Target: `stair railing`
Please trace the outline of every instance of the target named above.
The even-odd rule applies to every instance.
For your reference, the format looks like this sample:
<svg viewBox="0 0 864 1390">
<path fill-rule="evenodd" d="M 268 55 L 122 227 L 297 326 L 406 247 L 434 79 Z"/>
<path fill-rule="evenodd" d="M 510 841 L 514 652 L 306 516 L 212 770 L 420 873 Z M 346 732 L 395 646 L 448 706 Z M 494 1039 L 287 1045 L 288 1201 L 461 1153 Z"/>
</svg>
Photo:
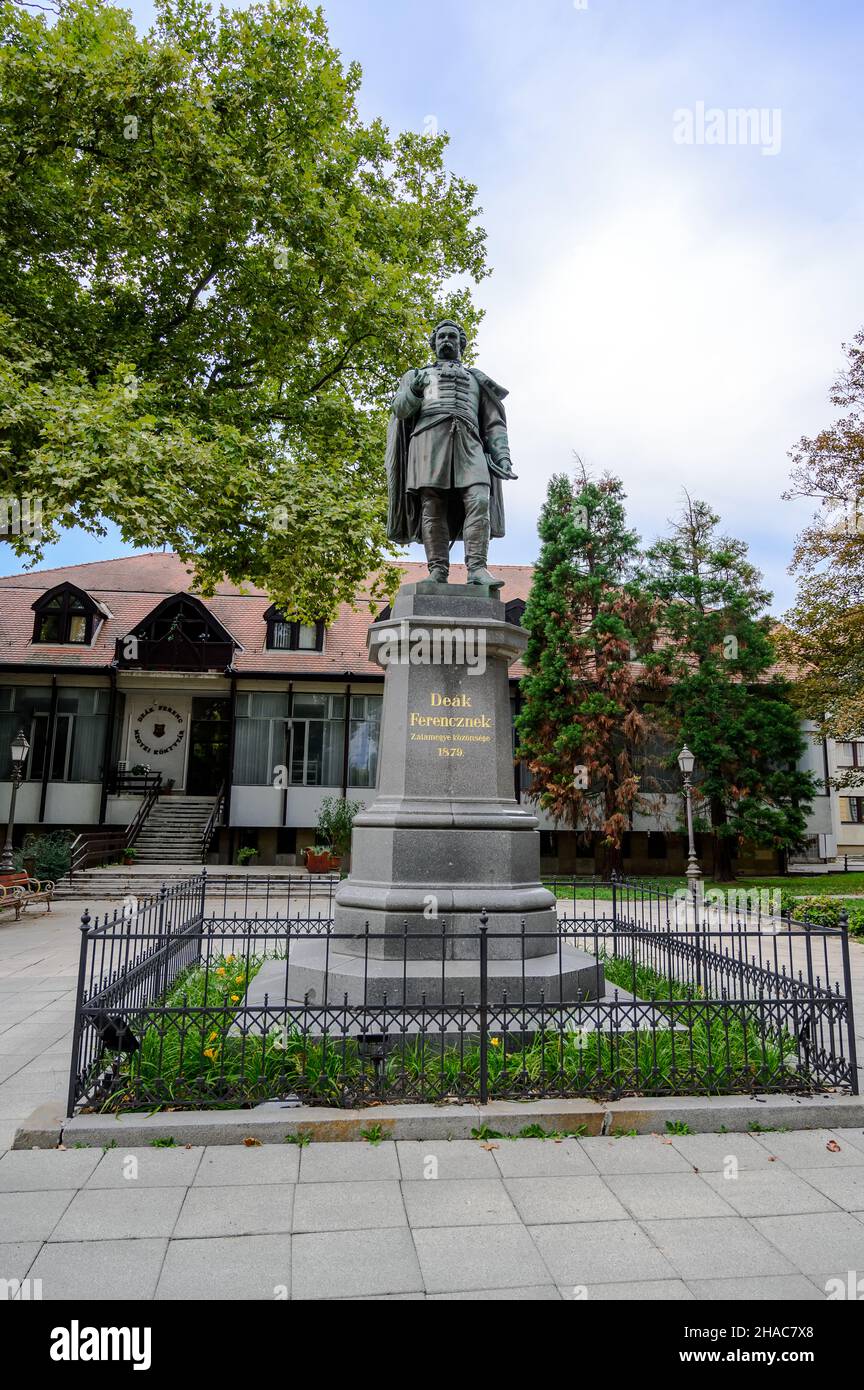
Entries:
<svg viewBox="0 0 864 1390">
<path fill-rule="evenodd" d="M 225 802 L 225 782 L 223 781 L 219 788 L 215 802 L 203 832 L 201 840 L 201 862 L 205 863 L 210 844 L 217 827 L 220 824 Z"/>
<path fill-rule="evenodd" d="M 68 874 L 70 883 L 75 872 L 92 864 L 102 864 L 132 847 L 160 794 L 162 779 L 161 773 L 155 773 L 143 795 L 135 816 L 125 830 L 107 831 L 91 835 L 77 835 L 70 847 L 70 864 Z"/>
</svg>

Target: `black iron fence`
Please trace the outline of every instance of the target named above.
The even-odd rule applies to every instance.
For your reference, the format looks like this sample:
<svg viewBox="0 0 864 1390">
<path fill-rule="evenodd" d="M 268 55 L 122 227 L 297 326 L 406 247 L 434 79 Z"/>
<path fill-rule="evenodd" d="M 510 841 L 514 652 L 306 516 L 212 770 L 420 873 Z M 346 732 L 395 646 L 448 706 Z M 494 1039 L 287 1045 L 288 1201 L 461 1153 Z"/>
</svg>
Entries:
<svg viewBox="0 0 864 1390">
<path fill-rule="evenodd" d="M 272 879 L 260 898 L 239 902 L 202 874 L 94 921 L 84 914 L 68 1108 L 108 1110 L 250 1106 L 270 1101 L 352 1106 L 384 1101 L 472 1101 L 503 1098 L 792 1092 L 857 1089 L 849 940 L 844 919 L 836 928 L 797 922 L 752 902 L 721 904 L 626 881 L 549 880 L 559 900 L 558 929 L 539 932 L 523 922 L 515 935 L 490 929 L 485 913 L 468 930 L 452 931 L 446 921 L 424 923 L 421 931 L 338 933 L 332 919 L 333 880 Z"/>
</svg>

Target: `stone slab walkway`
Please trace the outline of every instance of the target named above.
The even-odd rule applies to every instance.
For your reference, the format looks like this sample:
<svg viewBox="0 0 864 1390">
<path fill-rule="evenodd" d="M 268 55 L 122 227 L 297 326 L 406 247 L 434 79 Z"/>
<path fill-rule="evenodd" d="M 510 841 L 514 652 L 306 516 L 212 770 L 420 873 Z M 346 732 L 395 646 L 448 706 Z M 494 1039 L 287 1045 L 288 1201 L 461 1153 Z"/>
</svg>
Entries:
<svg viewBox="0 0 864 1390">
<path fill-rule="evenodd" d="M 828 1283 L 864 1269 L 864 1129 L 743 1135 L 653 1136 L 544 1140 L 363 1143 L 172 1149 L 10 1151 L 0 1158 L 0 1278 L 41 1280 L 42 1299 L 498 1299 L 825 1300 Z"/>
</svg>

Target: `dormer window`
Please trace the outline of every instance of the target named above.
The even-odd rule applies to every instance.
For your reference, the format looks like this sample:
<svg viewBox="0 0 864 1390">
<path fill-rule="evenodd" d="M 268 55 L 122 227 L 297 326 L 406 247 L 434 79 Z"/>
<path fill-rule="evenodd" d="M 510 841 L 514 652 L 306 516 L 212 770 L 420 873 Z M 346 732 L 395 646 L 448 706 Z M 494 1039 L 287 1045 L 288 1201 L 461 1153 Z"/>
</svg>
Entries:
<svg viewBox="0 0 864 1390">
<path fill-rule="evenodd" d="M 56 645 L 89 645 L 96 627 L 102 617 L 106 616 L 106 610 L 88 595 L 74 586 L 68 584 L 55 587 L 43 595 L 32 605 L 35 615 L 33 643 Z"/>
<path fill-rule="evenodd" d="M 308 624 L 287 620 L 274 605 L 269 608 L 264 615 L 267 625 L 266 650 L 274 650 L 319 652 L 323 650 L 325 626 L 323 622 Z"/>
<path fill-rule="evenodd" d="M 237 644 L 231 634 L 197 596 L 180 592 L 164 600 L 154 609 L 129 633 L 117 639 L 117 661 L 120 666 L 156 670 L 223 670 L 232 664 Z"/>
<path fill-rule="evenodd" d="M 526 606 L 525 601 L 520 598 L 508 601 L 505 605 L 505 620 L 512 625 L 522 625 L 522 621 Z"/>
</svg>

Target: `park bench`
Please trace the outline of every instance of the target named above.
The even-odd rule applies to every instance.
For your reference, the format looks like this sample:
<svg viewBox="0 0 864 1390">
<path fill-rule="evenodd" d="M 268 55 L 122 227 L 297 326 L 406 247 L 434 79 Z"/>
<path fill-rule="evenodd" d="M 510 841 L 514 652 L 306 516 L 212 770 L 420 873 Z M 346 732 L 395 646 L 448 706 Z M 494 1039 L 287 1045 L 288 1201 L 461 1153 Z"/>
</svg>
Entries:
<svg viewBox="0 0 864 1390">
<path fill-rule="evenodd" d="M 15 871 L 11 873 L 0 874 L 0 911 L 7 909 L 14 910 L 16 921 L 20 918 L 21 911 L 34 903 L 45 902 L 50 913 L 55 884 L 48 880 L 42 881 L 31 877 L 24 871 Z"/>
</svg>

